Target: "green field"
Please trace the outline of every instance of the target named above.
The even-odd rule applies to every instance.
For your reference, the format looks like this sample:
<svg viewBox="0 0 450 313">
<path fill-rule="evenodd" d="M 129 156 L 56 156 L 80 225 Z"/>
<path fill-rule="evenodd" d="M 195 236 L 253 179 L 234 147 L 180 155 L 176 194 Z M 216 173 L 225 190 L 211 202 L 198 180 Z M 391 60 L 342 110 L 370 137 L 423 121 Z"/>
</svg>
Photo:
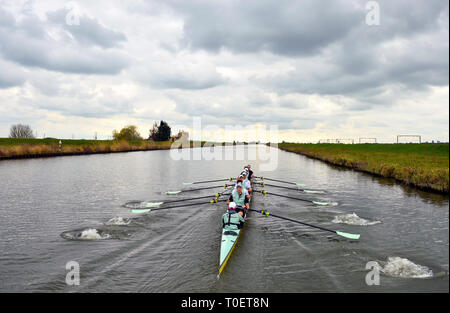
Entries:
<svg viewBox="0 0 450 313">
<path fill-rule="evenodd" d="M 449 189 L 449 144 L 402 144 L 398 145 L 390 144 L 359 144 L 353 145 L 331 144 L 296 144 L 284 143 L 279 145 L 280 149 L 304 155 L 325 161 L 335 165 L 342 166 L 390 178 L 396 179 L 406 184 L 426 189 L 448 193 Z"/>
</svg>

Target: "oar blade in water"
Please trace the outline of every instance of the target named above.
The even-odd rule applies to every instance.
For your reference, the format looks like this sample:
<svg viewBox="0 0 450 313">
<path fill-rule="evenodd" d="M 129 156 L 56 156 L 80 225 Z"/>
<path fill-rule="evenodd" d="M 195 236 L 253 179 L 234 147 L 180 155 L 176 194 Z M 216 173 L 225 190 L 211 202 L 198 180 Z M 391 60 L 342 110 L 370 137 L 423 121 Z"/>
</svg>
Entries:
<svg viewBox="0 0 450 313">
<path fill-rule="evenodd" d="M 325 191 L 311 190 L 304 190 L 302 191 L 306 193 L 317 194 L 323 194 L 324 192 Z"/>
<path fill-rule="evenodd" d="M 167 191 L 166 194 L 171 195 L 173 195 L 181 193 L 181 191 Z"/>
<path fill-rule="evenodd" d="M 304 187 L 307 185 L 305 184 L 299 183 L 295 183 L 296 186 L 300 187 Z"/>
<path fill-rule="evenodd" d="M 192 182 L 183 182 L 183 185 L 191 185 L 194 183 Z"/>
<path fill-rule="evenodd" d="M 312 202 L 312 203 L 318 205 L 322 206 L 326 206 L 330 203 L 327 202 L 313 201 Z"/>
<path fill-rule="evenodd" d="M 139 214 L 148 213 L 152 210 L 150 209 L 133 209 L 132 212 L 134 214 Z"/>
<path fill-rule="evenodd" d="M 336 230 L 336 234 L 337 234 L 343 237 L 350 239 L 359 240 L 360 238 L 360 234 L 353 234 L 337 231 Z"/>
</svg>

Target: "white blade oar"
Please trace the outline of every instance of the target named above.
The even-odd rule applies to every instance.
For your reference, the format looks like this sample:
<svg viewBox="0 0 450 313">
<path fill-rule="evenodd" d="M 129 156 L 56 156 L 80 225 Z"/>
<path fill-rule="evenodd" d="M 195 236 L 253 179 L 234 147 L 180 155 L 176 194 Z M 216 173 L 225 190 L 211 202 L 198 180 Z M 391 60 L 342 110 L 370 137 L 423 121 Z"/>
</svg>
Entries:
<svg viewBox="0 0 450 313">
<path fill-rule="evenodd" d="M 322 206 L 326 206 L 330 204 L 327 202 L 313 201 L 312 202 L 312 203 L 318 205 Z"/>
<path fill-rule="evenodd" d="M 326 193 L 324 191 L 314 190 L 301 190 L 305 193 L 316 194 L 322 194 Z"/>
<path fill-rule="evenodd" d="M 284 220 L 300 224 L 314 228 L 333 233 L 346 238 L 355 240 L 359 240 L 360 238 L 360 234 L 354 234 L 337 231 L 329 229 L 323 227 L 310 224 L 296 220 L 290 218 L 272 214 L 270 212 L 263 210 L 261 211 L 253 209 L 250 209 L 251 211 L 258 212 L 266 216 L 270 216 Z"/>
</svg>

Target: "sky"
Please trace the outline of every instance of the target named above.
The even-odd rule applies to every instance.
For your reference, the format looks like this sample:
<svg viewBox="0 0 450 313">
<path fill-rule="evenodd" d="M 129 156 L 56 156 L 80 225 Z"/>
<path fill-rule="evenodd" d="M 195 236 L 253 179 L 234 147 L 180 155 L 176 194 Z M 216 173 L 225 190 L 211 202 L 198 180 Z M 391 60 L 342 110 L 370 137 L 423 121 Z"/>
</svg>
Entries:
<svg viewBox="0 0 450 313">
<path fill-rule="evenodd" d="M 0 0 L 0 137 L 8 137 L 10 125 L 17 123 L 29 124 L 39 137 L 76 138 L 109 138 L 113 130 L 133 123 L 145 138 L 154 121 L 165 120 L 174 128 L 192 131 L 194 117 L 200 117 L 202 126 L 224 130 L 229 127 L 254 125 L 265 128 L 278 127 L 278 141 L 315 142 L 321 139 L 375 137 L 381 142 L 393 142 L 398 134 L 422 134 L 422 140 L 449 141 L 449 7 L 448 0 L 406 0 L 384 1 L 342 0 L 246 0 L 88 1 Z"/>
</svg>

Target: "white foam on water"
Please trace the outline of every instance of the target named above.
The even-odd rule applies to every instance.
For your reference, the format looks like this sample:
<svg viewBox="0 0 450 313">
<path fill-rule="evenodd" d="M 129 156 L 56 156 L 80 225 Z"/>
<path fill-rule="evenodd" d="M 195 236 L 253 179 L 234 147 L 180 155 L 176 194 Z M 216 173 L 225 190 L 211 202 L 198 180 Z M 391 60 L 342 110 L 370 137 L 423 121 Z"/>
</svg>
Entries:
<svg viewBox="0 0 450 313">
<path fill-rule="evenodd" d="M 110 236 L 107 234 L 102 236 L 98 231 L 97 229 L 85 229 L 87 230 L 83 230 L 77 237 L 78 240 L 99 240 L 108 239 Z"/>
<path fill-rule="evenodd" d="M 333 223 L 340 224 L 356 225 L 361 226 L 368 226 L 375 225 L 381 223 L 380 221 L 371 221 L 360 217 L 355 213 L 351 213 L 353 214 L 348 214 L 340 215 L 336 216 L 332 221 Z"/>
<path fill-rule="evenodd" d="M 114 217 L 109 220 L 109 221 L 104 224 L 107 225 L 112 225 L 125 226 L 130 224 L 130 219 L 121 217 Z"/>
<path fill-rule="evenodd" d="M 405 258 L 397 257 L 388 257 L 386 264 L 380 269 L 383 273 L 389 276 L 401 278 L 428 278 L 433 277 L 433 271 L 427 267 L 422 265 L 416 264 L 409 260 Z"/>
<path fill-rule="evenodd" d="M 145 207 L 146 203 L 147 202 L 137 201 L 133 201 L 129 202 L 124 205 L 126 208 L 133 209 L 144 207 Z"/>
</svg>

